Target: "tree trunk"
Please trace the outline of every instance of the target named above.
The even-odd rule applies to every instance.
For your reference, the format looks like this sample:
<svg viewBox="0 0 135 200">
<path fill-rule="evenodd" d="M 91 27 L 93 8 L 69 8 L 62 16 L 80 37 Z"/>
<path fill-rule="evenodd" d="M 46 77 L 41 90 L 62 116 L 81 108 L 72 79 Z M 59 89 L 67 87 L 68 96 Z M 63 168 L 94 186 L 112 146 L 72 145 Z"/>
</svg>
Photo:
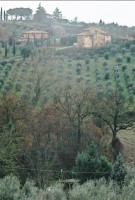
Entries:
<svg viewBox="0 0 135 200">
<path fill-rule="evenodd" d="M 112 145 L 113 147 L 113 143 L 114 145 L 117 139 L 116 135 L 116 131 L 113 132 L 112 141 Z"/>
</svg>

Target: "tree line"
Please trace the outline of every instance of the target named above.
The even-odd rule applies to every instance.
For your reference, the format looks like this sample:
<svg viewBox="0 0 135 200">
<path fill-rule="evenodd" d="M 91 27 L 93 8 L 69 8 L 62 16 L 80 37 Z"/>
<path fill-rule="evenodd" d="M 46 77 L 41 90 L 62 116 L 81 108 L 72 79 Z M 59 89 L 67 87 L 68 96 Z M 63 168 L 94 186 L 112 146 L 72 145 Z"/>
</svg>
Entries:
<svg viewBox="0 0 135 200">
<path fill-rule="evenodd" d="M 2 6 L 1 8 L 0 15 L 0 19 L 3 21 L 8 21 L 10 16 L 11 20 L 21 20 L 23 19 L 28 20 L 32 17 L 36 21 L 40 21 L 40 22 L 44 21 L 47 17 L 51 17 L 57 19 L 61 19 L 62 17 L 62 13 L 57 6 L 52 15 L 48 14 L 45 9 L 41 6 L 41 3 L 39 3 L 39 5 L 37 9 L 35 14 L 32 16 L 33 10 L 29 8 L 24 8 L 22 7 L 9 9 L 5 11 L 4 9 L 4 12 Z"/>
<path fill-rule="evenodd" d="M 13 21 L 13 17 L 15 20 L 21 19 L 20 20 L 24 17 L 25 19 L 29 19 L 32 13 L 32 9 L 28 8 L 22 8 L 24 7 L 10 9 L 5 11 L 4 9 L 4 12 L 2 7 L 1 6 L 1 10 L 0 14 L 2 22 L 3 21 L 7 21 L 9 19 L 9 15 Z"/>
</svg>

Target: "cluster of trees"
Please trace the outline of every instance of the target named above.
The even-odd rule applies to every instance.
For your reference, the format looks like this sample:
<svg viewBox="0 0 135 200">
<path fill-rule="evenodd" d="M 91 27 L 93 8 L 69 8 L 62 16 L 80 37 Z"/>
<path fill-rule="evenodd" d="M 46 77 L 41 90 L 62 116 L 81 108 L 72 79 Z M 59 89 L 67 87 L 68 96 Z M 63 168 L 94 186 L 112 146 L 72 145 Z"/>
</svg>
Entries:
<svg viewBox="0 0 135 200">
<path fill-rule="evenodd" d="M 8 174 L 11 173 L 20 177 L 21 182 L 24 183 L 28 177 L 34 180 L 38 186 L 42 187 L 50 179 L 57 179 L 61 177 L 61 169 L 70 171 L 64 174 L 65 178 L 71 176 L 70 170 L 72 169 L 75 164 L 75 160 L 78 151 L 83 151 L 93 140 L 100 146 L 100 141 L 103 136 L 103 131 L 105 126 L 108 125 L 112 132 L 112 147 L 115 152 L 114 158 L 115 160 L 121 149 L 114 146 L 118 146 L 117 134 L 118 130 L 123 128 L 123 121 L 125 121 L 125 105 L 116 93 L 106 102 L 106 97 L 99 97 L 86 88 L 79 88 L 71 92 L 67 86 L 57 91 L 54 97 L 54 102 L 49 101 L 43 105 L 41 109 L 36 109 L 35 104 L 31 104 L 24 96 L 20 97 L 13 93 L 9 93 L 0 97 L 0 110 L 1 114 L 0 121 L 0 144 L 1 152 L 0 161 L 1 165 L 0 176 L 3 177 Z M 39 80 L 35 89 L 39 86 L 38 91 L 40 90 Z M 106 161 L 102 159 L 104 166 Z M 98 163 L 102 163 L 100 159 Z"/>
<path fill-rule="evenodd" d="M 22 8 L 24 7 L 10 9 L 5 11 L 4 9 L 4 12 L 2 6 L 1 8 L 0 15 L 0 19 L 6 21 L 7 21 L 10 16 L 11 20 L 19 20 L 17 19 L 21 20 L 24 19 L 29 20 L 32 15 L 33 10 L 29 8 Z M 52 15 L 49 15 L 44 8 L 44 7 L 41 6 L 41 3 L 39 3 L 39 5 L 37 9 L 35 14 L 33 15 L 33 19 L 36 21 L 40 22 L 44 22 L 45 19 L 49 16 L 49 17 L 51 16 L 56 19 L 61 19 L 62 17 L 62 13 L 57 6 Z"/>
<path fill-rule="evenodd" d="M 18 17 L 21 21 L 22 18 L 29 19 L 30 19 L 31 15 L 32 17 L 32 11 L 33 13 L 32 9 L 28 8 L 22 8 L 24 7 L 10 9 L 5 11 L 4 9 L 4 12 L 2 6 L 1 8 L 0 15 L 0 19 L 4 21 L 7 21 L 9 18 L 10 16 L 13 21 L 13 19 L 18 20 Z"/>
<path fill-rule="evenodd" d="M 127 169 L 124 163 L 124 162 L 123 158 L 121 154 L 118 155 L 114 164 L 107 159 L 106 157 L 99 154 L 97 146 L 93 143 L 89 146 L 89 147 L 86 152 L 80 153 L 79 152 L 76 158 L 76 165 L 73 170 L 75 177 L 77 177 L 80 181 L 80 183 L 83 183 L 91 179 L 98 179 L 103 177 L 107 180 L 112 179 L 118 183 L 121 187 L 124 182 L 125 177 L 127 173 Z"/>
<path fill-rule="evenodd" d="M 20 20 L 24 17 L 26 19 L 30 19 L 30 17 L 32 14 L 32 9 L 28 8 L 25 8 L 21 7 L 19 8 L 15 8 L 7 10 L 6 12 L 9 17 L 10 15 L 12 20 L 14 16 L 15 21 L 16 20 L 18 20 L 18 16 Z"/>
<path fill-rule="evenodd" d="M 4 56 L 5 58 L 8 57 L 9 51 L 13 54 L 14 57 L 16 55 L 17 47 L 17 43 L 14 36 L 10 36 L 7 40 L 1 40 L 1 42 L 0 42 L 2 47 L 4 50 Z M 2 36 L 3 38 L 3 35 Z"/>
<path fill-rule="evenodd" d="M 8 17 L 8 16 L 5 10 L 3 11 L 2 7 L 1 6 L 0 17 L 1 22 L 2 20 L 7 21 Z"/>
</svg>

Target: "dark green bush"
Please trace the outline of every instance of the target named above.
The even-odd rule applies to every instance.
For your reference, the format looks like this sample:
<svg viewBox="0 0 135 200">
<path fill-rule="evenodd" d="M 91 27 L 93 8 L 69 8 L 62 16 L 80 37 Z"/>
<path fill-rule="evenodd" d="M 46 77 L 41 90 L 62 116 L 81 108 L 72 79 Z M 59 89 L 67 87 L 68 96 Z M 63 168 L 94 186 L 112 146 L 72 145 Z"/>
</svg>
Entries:
<svg viewBox="0 0 135 200">
<path fill-rule="evenodd" d="M 128 88 L 132 87 L 131 88 L 133 87 L 133 83 L 131 82 L 129 82 L 127 86 Z"/>
<path fill-rule="evenodd" d="M 135 72 L 135 67 L 131 70 L 134 72 Z"/>
<path fill-rule="evenodd" d="M 86 59 L 85 62 L 86 65 L 89 65 L 90 64 L 90 60 L 88 59 Z"/>
<path fill-rule="evenodd" d="M 79 179 L 81 183 L 83 183 L 88 180 L 90 179 L 94 179 L 104 177 L 107 179 L 110 177 L 112 168 L 112 164 L 108 161 L 106 157 L 98 155 L 97 147 L 93 142 L 89 147 L 87 151 L 88 152 L 82 153 L 78 153 L 78 154 L 75 161 L 76 165 L 73 169 L 74 175 Z"/>
<path fill-rule="evenodd" d="M 7 64 L 7 70 L 11 70 L 12 66 L 11 64 Z"/>
<path fill-rule="evenodd" d="M 104 54 L 104 58 L 107 60 L 109 60 L 109 52 L 107 52 Z"/>
<path fill-rule="evenodd" d="M 123 56 L 125 54 L 127 50 L 125 49 L 127 48 L 122 48 L 121 52 Z"/>
<path fill-rule="evenodd" d="M 24 60 L 28 57 L 30 56 L 31 52 L 31 48 L 28 46 L 26 46 L 22 48 L 20 53 Z"/>
<path fill-rule="evenodd" d="M 123 73 L 127 68 L 127 65 L 125 64 L 123 66 L 122 64 L 122 69 Z"/>
<path fill-rule="evenodd" d="M 4 86 L 4 88 L 7 92 L 8 91 L 11 89 L 11 85 L 8 83 L 7 82 Z"/>
<path fill-rule="evenodd" d="M 127 63 L 130 63 L 131 61 L 131 57 L 129 56 L 127 56 Z"/>
<path fill-rule="evenodd" d="M 104 61 L 103 64 L 103 66 L 107 66 L 108 65 L 107 61 Z"/>
<path fill-rule="evenodd" d="M 134 98 L 132 94 L 130 94 L 129 97 L 129 101 L 132 105 L 134 102 Z M 133 93 L 133 92 L 132 91 L 132 93 Z"/>
<path fill-rule="evenodd" d="M 6 65 L 8 61 L 6 60 L 4 60 L 0 62 L 1 65 L 4 66 Z"/>
<path fill-rule="evenodd" d="M 3 86 L 4 83 L 4 78 L 2 77 L 0 77 L 0 81 Z"/>
<path fill-rule="evenodd" d="M 77 74 L 79 75 L 81 73 L 81 69 L 82 68 L 78 67 L 76 69 Z"/>
<path fill-rule="evenodd" d="M 87 65 L 87 71 L 91 70 L 90 69 L 90 66 Z"/>
<path fill-rule="evenodd" d="M 0 63 L 0 70 L 4 69 L 3 68 L 3 67 Z"/>
<path fill-rule="evenodd" d="M 106 73 L 104 78 L 106 79 L 104 80 L 108 80 L 110 77 L 109 72 Z"/>
<path fill-rule="evenodd" d="M 82 67 L 82 65 L 79 61 L 79 63 L 77 63 L 77 67 Z"/>
<path fill-rule="evenodd" d="M 15 86 L 17 92 L 18 91 L 19 92 L 21 90 L 22 86 L 20 82 L 17 82 Z"/>
<path fill-rule="evenodd" d="M 122 56 L 118 56 L 116 59 L 117 62 L 119 63 L 123 62 L 123 60 Z"/>
<path fill-rule="evenodd" d="M 10 62 L 10 64 L 14 64 L 15 63 L 15 59 L 11 59 Z"/>
</svg>

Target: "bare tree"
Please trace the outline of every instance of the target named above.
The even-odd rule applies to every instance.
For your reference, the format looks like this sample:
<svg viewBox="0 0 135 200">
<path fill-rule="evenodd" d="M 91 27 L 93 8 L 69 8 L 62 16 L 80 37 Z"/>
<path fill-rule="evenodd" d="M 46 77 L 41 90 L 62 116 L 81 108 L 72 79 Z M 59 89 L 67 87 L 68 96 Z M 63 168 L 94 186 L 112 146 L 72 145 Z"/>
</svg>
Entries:
<svg viewBox="0 0 135 200">
<path fill-rule="evenodd" d="M 61 110 L 63 113 L 62 117 L 64 117 L 69 120 L 68 121 L 69 125 L 74 129 L 77 139 L 77 141 L 78 147 L 79 147 L 81 143 L 82 133 L 82 126 L 86 118 L 87 119 L 90 115 L 90 113 L 92 109 L 92 103 L 93 95 L 94 94 L 90 93 L 89 89 L 88 89 L 81 87 L 76 87 L 73 91 L 68 88 L 68 86 L 66 86 L 62 88 L 61 87 L 59 92 L 57 91 L 56 97 L 57 105 Z"/>
<path fill-rule="evenodd" d="M 111 93 L 104 92 L 106 93 L 100 97 L 96 98 L 96 103 L 95 105 L 93 114 L 96 118 L 101 120 L 106 125 L 109 127 L 112 133 L 112 146 L 115 145 L 115 144 L 117 140 L 117 134 L 119 130 L 127 128 L 131 122 L 130 119 L 127 118 L 127 115 L 126 115 L 129 108 L 129 106 L 126 100 L 122 94 L 116 89 L 115 91 L 111 91 Z"/>
</svg>

